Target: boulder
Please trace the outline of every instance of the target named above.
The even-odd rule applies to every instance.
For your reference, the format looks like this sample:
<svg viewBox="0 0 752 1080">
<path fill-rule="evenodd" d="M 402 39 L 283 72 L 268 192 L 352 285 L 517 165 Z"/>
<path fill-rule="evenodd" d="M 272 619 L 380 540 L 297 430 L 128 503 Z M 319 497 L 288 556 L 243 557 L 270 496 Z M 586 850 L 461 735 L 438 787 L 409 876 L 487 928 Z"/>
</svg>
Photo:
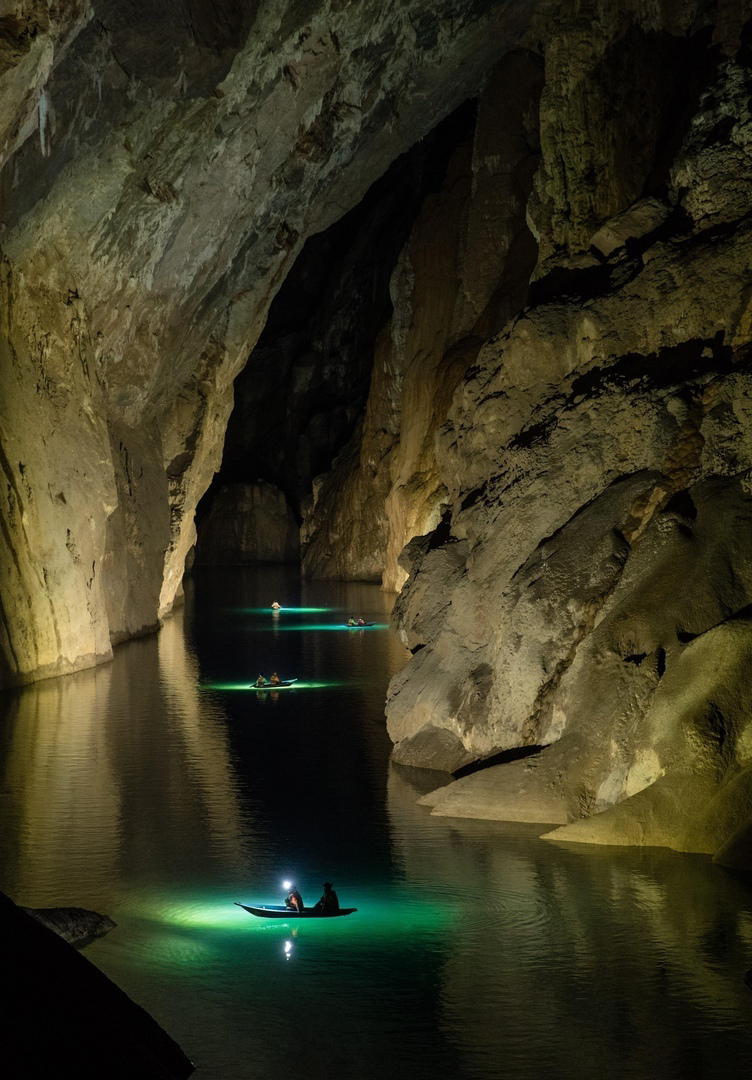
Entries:
<svg viewBox="0 0 752 1080">
<path fill-rule="evenodd" d="M 97 938 L 104 936 L 118 925 L 109 917 L 90 910 L 75 907 L 25 908 L 21 909 L 69 943 L 78 946 L 82 946 Z"/>
</svg>

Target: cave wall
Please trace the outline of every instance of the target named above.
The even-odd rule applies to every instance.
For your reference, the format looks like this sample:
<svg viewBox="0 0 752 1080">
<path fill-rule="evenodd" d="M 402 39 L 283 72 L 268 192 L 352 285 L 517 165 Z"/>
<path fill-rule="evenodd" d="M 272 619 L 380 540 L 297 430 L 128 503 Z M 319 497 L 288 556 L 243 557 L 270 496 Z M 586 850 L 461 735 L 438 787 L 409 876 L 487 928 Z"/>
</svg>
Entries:
<svg viewBox="0 0 752 1080">
<path fill-rule="evenodd" d="M 0 85 L 10 101 L 0 188 L 3 203 L 0 441 L 3 448 L 0 679 L 7 686 L 108 659 L 113 642 L 154 627 L 179 594 L 186 554 L 194 541 L 194 511 L 220 461 L 223 436 L 232 406 L 232 384 L 258 338 L 271 300 L 308 235 L 326 228 L 357 202 L 388 164 L 479 88 L 492 64 L 518 41 L 530 18 L 530 5 L 461 0 L 437 5 L 309 2 L 207 3 L 167 0 L 148 5 L 99 0 L 90 5 L 72 5 L 54 22 L 40 5 L 14 3 L 2 27 Z"/>
<path fill-rule="evenodd" d="M 750 165 L 752 60 L 742 9 L 720 5 L 713 18 L 678 4 L 659 21 L 649 12 L 578 4 L 549 31 L 544 46 L 546 80 L 540 100 L 541 161 L 526 212 L 540 250 L 527 306 L 484 346 L 460 382 L 437 440 L 437 460 L 451 509 L 441 527 L 411 543 L 402 558 L 411 576 L 394 609 L 396 622 L 414 657 L 389 688 L 388 723 L 397 761 L 454 771 L 475 763 L 489 763 L 425 798 L 433 813 L 555 823 L 557 839 L 656 844 L 709 853 L 738 866 L 748 860 L 752 733 L 748 697 L 752 588 L 750 573 L 750 391 L 751 177 Z M 536 753 L 499 764 L 525 747 Z"/>
<path fill-rule="evenodd" d="M 154 628 L 178 596 L 196 508 L 218 466 L 237 376 L 262 332 L 270 305 L 307 238 L 342 218 L 391 162 L 470 96 L 479 99 L 475 130 L 452 154 L 442 184 L 424 200 L 390 277 L 391 313 L 369 343 L 370 384 L 362 418 L 352 407 L 339 434 L 352 433 L 329 471 L 314 478 L 311 504 L 301 503 L 304 572 L 314 576 L 376 578 L 396 590 L 395 624 L 414 657 L 389 688 L 388 724 L 398 762 L 452 771 L 487 764 L 426 798 L 434 813 L 552 822 L 559 837 L 605 843 L 655 843 L 709 853 L 734 866 L 748 859 L 752 774 L 748 693 L 751 651 L 750 510 L 752 33 L 743 4 L 694 0 L 552 0 L 538 4 L 459 0 L 442 4 L 240 3 L 161 0 L 152 6 L 103 0 L 51 17 L 43 5 L 18 3 L 0 26 L 0 87 L 8 100 L 2 135 L 2 326 L 0 330 L 2 686 L 107 660 L 114 642 Z"/>
<path fill-rule="evenodd" d="M 458 145 L 450 160 L 440 189 L 426 197 L 391 278 L 392 316 L 377 339 L 368 400 L 363 421 L 330 473 L 317 480 L 311 505 L 305 508 L 302 531 L 304 572 L 311 577 L 380 580 L 386 590 L 397 591 L 407 578 L 398 557 L 409 540 L 436 527 L 448 505 L 448 492 L 437 463 L 434 436 L 445 420 L 457 383 L 472 364 L 483 341 L 524 304 L 537 250 L 524 215 L 538 161 L 538 103 L 543 83 L 542 59 L 529 51 L 511 51 L 491 72 L 477 102 L 477 117 L 472 134 Z"/>
<path fill-rule="evenodd" d="M 228 491 L 263 482 L 265 490 L 282 492 L 298 522 L 305 516 L 313 489 L 355 432 L 368 397 L 377 338 L 391 314 L 390 277 L 426 194 L 441 184 L 452 149 L 473 128 L 475 105 L 467 101 L 404 154 L 374 183 L 359 204 L 326 230 L 309 238 L 271 304 L 266 323 L 246 367 L 234 382 L 234 407 L 228 423 L 221 466 L 196 512 L 198 563 L 228 562 L 228 547 L 215 523 L 228 514 Z M 258 531 L 250 520 L 245 522 L 246 548 L 267 549 L 263 516 L 254 516 Z M 366 575 L 381 578 L 382 567 L 369 568 Z"/>
</svg>

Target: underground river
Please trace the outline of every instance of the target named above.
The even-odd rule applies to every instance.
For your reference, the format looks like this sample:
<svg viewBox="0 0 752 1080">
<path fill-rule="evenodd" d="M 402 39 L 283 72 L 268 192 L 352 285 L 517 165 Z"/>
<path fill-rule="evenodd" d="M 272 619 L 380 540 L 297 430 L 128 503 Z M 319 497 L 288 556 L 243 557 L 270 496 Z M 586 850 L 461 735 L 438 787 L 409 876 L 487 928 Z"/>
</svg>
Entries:
<svg viewBox="0 0 752 1080">
<path fill-rule="evenodd" d="M 442 778 L 391 765 L 382 709 L 388 681 L 408 655 L 388 628 L 388 601 L 375 586 L 301 583 L 292 571 L 208 573 L 187 584 L 186 604 L 157 635 L 119 647 L 112 664 L 5 695 L 0 736 L 0 887 L 21 905 L 80 905 L 112 915 L 118 927 L 85 954 L 173 1035 L 207 1080 L 303 1077 L 597 1080 L 608 1078 L 748 1077 L 752 1068 L 752 994 L 742 980 L 752 961 L 752 892 L 705 858 L 668 852 L 567 846 L 538 840 L 541 828 L 433 818 L 414 801 Z M 291 925 L 253 919 L 233 903 L 282 903 L 284 877 L 293 877 L 310 904 L 331 879 L 343 905 L 359 908 L 353 917 Z M 259 670 L 303 682 L 297 690 L 258 694 L 246 688 Z M 341 625 L 351 613 L 377 625 L 352 632 Z M 271 614 L 273 600 L 302 610 Z"/>
</svg>

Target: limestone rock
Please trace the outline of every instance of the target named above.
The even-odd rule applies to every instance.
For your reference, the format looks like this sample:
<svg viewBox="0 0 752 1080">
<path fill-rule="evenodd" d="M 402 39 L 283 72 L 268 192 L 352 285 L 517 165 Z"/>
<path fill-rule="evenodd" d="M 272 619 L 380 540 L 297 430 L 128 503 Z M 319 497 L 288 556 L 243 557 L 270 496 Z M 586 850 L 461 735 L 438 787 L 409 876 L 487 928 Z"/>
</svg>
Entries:
<svg viewBox="0 0 752 1080">
<path fill-rule="evenodd" d="M 82 945 L 105 935 L 117 926 L 109 916 L 85 909 L 73 907 L 59 907 L 57 908 L 21 908 L 27 913 L 71 945 Z"/>
<path fill-rule="evenodd" d="M 625 246 L 629 240 L 637 240 L 653 232 L 661 226 L 668 216 L 669 208 L 664 202 L 656 199 L 642 199 L 603 225 L 592 237 L 590 244 L 607 257 Z"/>
<path fill-rule="evenodd" d="M 200 527 L 196 549 L 196 561 L 198 565 L 243 565 L 259 563 L 299 562 L 299 531 L 283 493 L 269 483 L 260 482 L 255 484 L 231 485 L 222 489 Z"/>
<path fill-rule="evenodd" d="M 113 641 L 156 625 L 179 591 L 186 555 L 195 540 L 194 511 L 220 461 L 223 436 L 232 405 L 232 383 L 256 343 L 271 301 L 308 235 L 326 228 L 357 202 L 388 164 L 479 88 L 493 64 L 521 39 L 530 15 L 505 3 L 462 0 L 428 13 L 418 1 L 389 7 L 371 0 L 361 5 L 193 4 L 189 21 L 175 4 L 127 5 L 98 0 L 86 26 L 78 3 L 58 23 L 41 24 L 49 5 L 24 5 L 51 39 L 69 42 L 53 66 L 31 54 L 27 71 L 21 57 L 4 84 L 13 98 L 6 141 L 37 102 L 45 119 L 41 143 L 20 131 L 4 169 L 0 427 L 5 464 L 0 509 L 6 528 L 0 541 L 3 606 L 0 677 L 5 686 L 107 660 Z M 143 568 L 142 592 L 131 600 L 127 586 Z"/>
<path fill-rule="evenodd" d="M 538 57 L 522 50 L 512 52 L 492 70 L 480 97 L 473 139 L 456 147 L 440 189 L 426 198 L 390 281 L 393 313 L 388 327 L 376 342 L 370 393 L 361 433 L 325 480 L 314 505 L 307 510 L 304 571 L 312 576 L 364 576 L 381 580 L 385 590 L 397 591 L 406 579 L 398 560 L 406 542 L 438 526 L 447 505 L 447 491 L 437 464 L 435 440 L 460 377 L 474 361 L 483 338 L 498 329 L 525 300 L 536 249 L 525 220 L 525 205 L 538 161 L 537 104 L 543 79 Z"/>
<path fill-rule="evenodd" d="M 739 133 L 712 146 L 706 135 L 721 103 L 737 100 L 742 79 L 737 63 L 709 70 L 710 87 L 673 152 L 684 183 L 670 198 L 684 205 L 672 215 L 618 193 L 604 194 L 603 209 L 570 216 L 566 239 L 553 216 L 544 227 L 566 254 L 535 283 L 531 305 L 485 346 L 459 386 L 438 443 L 438 462 L 451 507 L 442 530 L 411 548 L 410 578 L 395 610 L 403 640 L 419 651 L 391 685 L 387 719 L 397 758 L 436 767 L 431 743 L 453 772 L 471 756 L 478 762 L 517 747 L 540 748 L 532 757 L 473 772 L 425 799 L 435 814 L 558 823 L 555 838 L 601 843 L 642 843 L 715 854 L 725 865 L 748 866 L 751 815 L 748 773 L 749 612 L 752 599 L 748 529 L 752 470 L 750 332 L 746 286 L 752 271 L 752 236 L 742 194 L 748 178 Z M 576 267 L 570 254 L 594 235 L 592 226 L 603 213 L 627 243 L 603 265 Z M 439 557 L 449 543 L 462 557 L 450 576 Z M 576 189 L 560 177 L 550 197 L 570 198 Z M 554 66 L 545 96 L 561 93 Z M 425 598 L 443 597 L 427 618 Z"/>
</svg>

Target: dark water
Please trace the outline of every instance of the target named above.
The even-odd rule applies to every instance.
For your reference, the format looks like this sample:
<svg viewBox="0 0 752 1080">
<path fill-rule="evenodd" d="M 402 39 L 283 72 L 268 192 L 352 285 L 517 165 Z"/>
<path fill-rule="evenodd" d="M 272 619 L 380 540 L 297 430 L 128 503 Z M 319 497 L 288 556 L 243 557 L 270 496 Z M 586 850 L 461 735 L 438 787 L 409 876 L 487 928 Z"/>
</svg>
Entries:
<svg viewBox="0 0 752 1080">
<path fill-rule="evenodd" d="M 538 828 L 435 819 L 414 800 L 437 779 L 390 765 L 382 710 L 386 683 L 406 657 L 391 631 L 330 629 L 352 613 L 386 624 L 386 602 L 374 586 L 304 586 L 283 572 L 205 577 L 190 587 L 185 612 L 169 620 L 158 637 L 123 646 L 109 666 L 38 685 L 5 700 L 6 718 L 0 730 L 0 886 L 22 905 L 82 905 L 111 914 L 119 927 L 85 953 L 176 1037 L 207 1080 L 296 1077 L 602 1080 L 609 1078 L 749 1077 L 752 1069 L 752 994 L 741 979 L 752 963 L 752 896 L 746 887 L 698 856 L 556 845 L 538 839 Z M 233 901 L 279 903 L 285 876 L 294 876 L 307 900 L 317 899 L 324 879 L 332 879 L 343 903 L 360 909 L 354 917 L 292 926 L 253 919 Z M 237 687 L 273 668 L 314 685 L 264 696 Z M 276 597 L 283 603 L 331 610 L 273 615 L 263 609 Z"/>
</svg>

